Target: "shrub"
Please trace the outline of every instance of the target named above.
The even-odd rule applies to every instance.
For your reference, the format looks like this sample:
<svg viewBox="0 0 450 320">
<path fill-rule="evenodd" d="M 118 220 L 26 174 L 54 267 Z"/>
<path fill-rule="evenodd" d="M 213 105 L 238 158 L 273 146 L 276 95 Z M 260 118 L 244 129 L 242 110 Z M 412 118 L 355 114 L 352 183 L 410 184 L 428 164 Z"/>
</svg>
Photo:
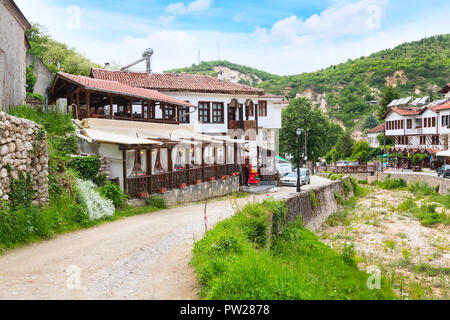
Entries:
<svg viewBox="0 0 450 320">
<path fill-rule="evenodd" d="M 159 196 L 149 196 L 145 201 L 147 206 L 150 206 L 155 208 L 164 209 L 168 208 L 168 206 L 167 201 L 163 198 Z"/>
<path fill-rule="evenodd" d="M 342 257 L 345 263 L 350 266 L 352 267 L 356 267 L 355 254 L 355 249 L 354 251 L 355 246 L 353 243 L 351 244 L 344 243 L 343 249 L 342 252 Z"/>
<path fill-rule="evenodd" d="M 109 182 L 104 186 L 99 188 L 99 193 L 105 198 L 111 200 L 116 208 L 120 208 L 124 206 L 126 202 L 127 198 L 126 194 L 122 191 L 118 185 L 111 182 Z"/>
<path fill-rule="evenodd" d="M 401 178 L 397 179 L 392 179 L 390 175 L 388 175 L 384 181 L 382 181 L 378 182 L 378 186 L 383 189 L 391 190 L 404 188 L 407 187 L 407 184 L 405 180 Z"/>
<path fill-rule="evenodd" d="M 89 215 L 89 219 L 92 221 L 95 221 L 113 216 L 115 211 L 113 201 L 103 198 L 97 190 L 95 184 L 92 182 L 87 180 L 77 179 L 77 193 L 79 202 L 86 208 Z"/>
<path fill-rule="evenodd" d="M 18 179 L 13 179 L 9 171 L 10 184 L 9 205 L 12 211 L 16 211 L 21 208 L 30 208 L 35 196 L 33 188 L 32 178 L 30 173 L 25 174 L 24 172 L 19 173 Z"/>
<path fill-rule="evenodd" d="M 419 197 L 422 197 L 437 194 L 438 192 L 439 191 L 434 188 L 430 187 L 427 183 L 423 182 L 415 182 L 417 183 L 413 183 L 408 186 L 408 191 L 409 191 Z"/>
<path fill-rule="evenodd" d="M 67 167 L 73 169 L 77 172 L 79 177 L 84 180 L 89 180 L 95 183 L 97 186 L 102 187 L 106 185 L 106 175 L 102 174 L 99 174 L 100 164 L 99 156 L 88 156 L 84 157 L 80 156 L 71 158 L 67 163 Z"/>
</svg>

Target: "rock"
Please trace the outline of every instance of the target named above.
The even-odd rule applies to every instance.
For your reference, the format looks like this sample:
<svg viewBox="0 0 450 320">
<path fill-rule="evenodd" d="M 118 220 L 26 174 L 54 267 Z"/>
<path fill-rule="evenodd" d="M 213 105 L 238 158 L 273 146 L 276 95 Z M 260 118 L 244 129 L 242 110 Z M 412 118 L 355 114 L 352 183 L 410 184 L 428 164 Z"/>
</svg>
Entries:
<svg viewBox="0 0 450 320">
<path fill-rule="evenodd" d="M 0 170 L 0 178 L 1 178 L 3 179 L 8 177 L 8 173 L 6 169 L 4 168 Z"/>
<path fill-rule="evenodd" d="M 13 143 L 11 143 L 8 145 L 9 149 L 9 153 L 14 153 L 16 149 L 16 145 Z"/>
<path fill-rule="evenodd" d="M 16 146 L 17 150 L 21 152 L 25 150 L 25 148 L 23 144 L 22 140 L 18 139 L 17 141 L 16 139 Z"/>
<path fill-rule="evenodd" d="M 8 152 L 9 154 L 9 147 L 6 145 L 4 145 L 0 147 L 0 154 L 1 156 L 5 156 Z"/>
<path fill-rule="evenodd" d="M 7 195 L 3 195 L 2 199 L 6 201 L 9 201 L 9 196 L 6 194 Z"/>
</svg>

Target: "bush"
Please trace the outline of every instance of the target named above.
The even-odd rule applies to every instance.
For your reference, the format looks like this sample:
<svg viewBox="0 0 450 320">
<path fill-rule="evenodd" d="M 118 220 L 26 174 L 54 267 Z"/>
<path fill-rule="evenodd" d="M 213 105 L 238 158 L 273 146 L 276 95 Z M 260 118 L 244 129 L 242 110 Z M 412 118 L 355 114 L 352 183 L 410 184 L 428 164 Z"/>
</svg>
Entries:
<svg viewBox="0 0 450 320">
<path fill-rule="evenodd" d="M 84 180 L 89 180 L 95 183 L 97 186 L 102 187 L 106 185 L 106 175 L 102 174 L 99 174 L 100 165 L 100 161 L 99 156 L 88 156 L 84 157 L 80 156 L 71 158 L 68 162 L 67 165 L 68 168 L 71 168 L 77 172 L 79 177 Z"/>
<path fill-rule="evenodd" d="M 405 180 L 401 178 L 397 179 L 393 179 L 392 180 L 391 175 L 388 175 L 384 181 L 382 181 L 378 182 L 378 186 L 383 189 L 391 190 L 405 188 L 407 187 L 407 184 Z"/>
<path fill-rule="evenodd" d="M 22 208 L 27 208 L 31 207 L 32 201 L 34 200 L 35 194 L 33 188 L 32 178 L 30 173 L 25 174 L 24 172 L 20 172 L 18 179 L 13 179 L 9 171 L 10 184 L 9 205 L 12 211 L 16 211 Z"/>
<path fill-rule="evenodd" d="M 88 180 L 77 179 L 77 194 L 79 203 L 83 205 L 87 210 L 89 217 L 90 221 L 95 221 L 114 216 L 115 208 L 112 200 L 103 198 L 98 191 L 94 183 Z"/>
<path fill-rule="evenodd" d="M 148 196 L 145 201 L 147 206 L 150 206 L 155 208 L 164 209 L 168 208 L 168 206 L 167 201 L 163 198 L 159 196 Z"/>
<path fill-rule="evenodd" d="M 109 182 L 104 186 L 99 188 L 99 193 L 105 198 L 111 200 L 116 208 L 122 208 L 125 204 L 127 200 L 127 195 L 122 191 L 118 185 L 111 182 Z"/>
</svg>

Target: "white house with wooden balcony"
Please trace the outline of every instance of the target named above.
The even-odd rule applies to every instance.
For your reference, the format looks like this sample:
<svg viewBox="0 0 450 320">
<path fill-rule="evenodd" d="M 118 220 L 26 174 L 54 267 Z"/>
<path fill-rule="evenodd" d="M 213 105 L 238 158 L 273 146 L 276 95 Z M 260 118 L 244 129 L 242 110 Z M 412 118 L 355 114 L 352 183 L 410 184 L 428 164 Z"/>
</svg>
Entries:
<svg viewBox="0 0 450 320">
<path fill-rule="evenodd" d="M 104 69 L 92 69 L 91 78 L 112 81 L 116 81 L 134 87 L 155 90 L 164 94 L 191 104 L 194 108 L 167 105 L 156 109 L 154 116 L 186 126 L 192 126 L 196 133 L 214 136 L 225 136 L 234 137 L 239 129 L 244 133 L 248 141 L 246 147 L 250 163 L 255 167 L 268 167 L 271 172 L 275 166 L 275 152 L 278 148 L 278 133 L 281 128 L 281 111 L 289 103 L 281 96 L 265 94 L 264 90 L 219 79 L 212 76 L 181 73 L 165 73 L 161 74 L 120 71 L 112 71 Z M 136 117 L 140 117 L 141 107 L 135 104 L 132 109 Z M 262 176 L 270 176 L 270 173 L 261 172 Z"/>
<path fill-rule="evenodd" d="M 391 107 L 384 116 L 385 124 L 385 135 L 395 138 L 395 146 L 390 152 L 402 154 L 406 156 L 419 153 L 429 155 L 425 161 L 425 166 L 430 165 L 431 161 L 442 154 L 442 151 L 448 150 L 448 137 L 450 133 L 450 100 L 447 98 L 420 107 L 412 106 L 401 106 Z"/>
</svg>

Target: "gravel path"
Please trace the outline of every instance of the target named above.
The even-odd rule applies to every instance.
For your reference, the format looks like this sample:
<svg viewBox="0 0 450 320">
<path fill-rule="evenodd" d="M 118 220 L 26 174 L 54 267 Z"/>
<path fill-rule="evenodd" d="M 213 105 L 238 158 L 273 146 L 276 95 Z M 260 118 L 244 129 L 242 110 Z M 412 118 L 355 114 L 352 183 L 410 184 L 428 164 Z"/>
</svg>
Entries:
<svg viewBox="0 0 450 320">
<path fill-rule="evenodd" d="M 138 216 L 59 236 L 51 240 L 37 243 L 11 251 L 0 257 L 0 299 L 196 299 L 197 284 L 194 272 L 189 265 L 194 239 L 200 239 L 204 233 L 203 214 L 204 204 L 190 204 L 184 206 Z M 208 218 L 211 226 L 233 214 L 231 200 L 218 200 L 208 203 Z M 270 196 L 279 199 L 295 192 L 295 188 L 283 188 Z M 312 176 L 312 187 L 329 183 L 327 179 Z M 240 206 L 253 199 L 252 197 L 238 200 Z M 260 195 L 255 198 L 260 201 L 268 195 Z"/>
</svg>

